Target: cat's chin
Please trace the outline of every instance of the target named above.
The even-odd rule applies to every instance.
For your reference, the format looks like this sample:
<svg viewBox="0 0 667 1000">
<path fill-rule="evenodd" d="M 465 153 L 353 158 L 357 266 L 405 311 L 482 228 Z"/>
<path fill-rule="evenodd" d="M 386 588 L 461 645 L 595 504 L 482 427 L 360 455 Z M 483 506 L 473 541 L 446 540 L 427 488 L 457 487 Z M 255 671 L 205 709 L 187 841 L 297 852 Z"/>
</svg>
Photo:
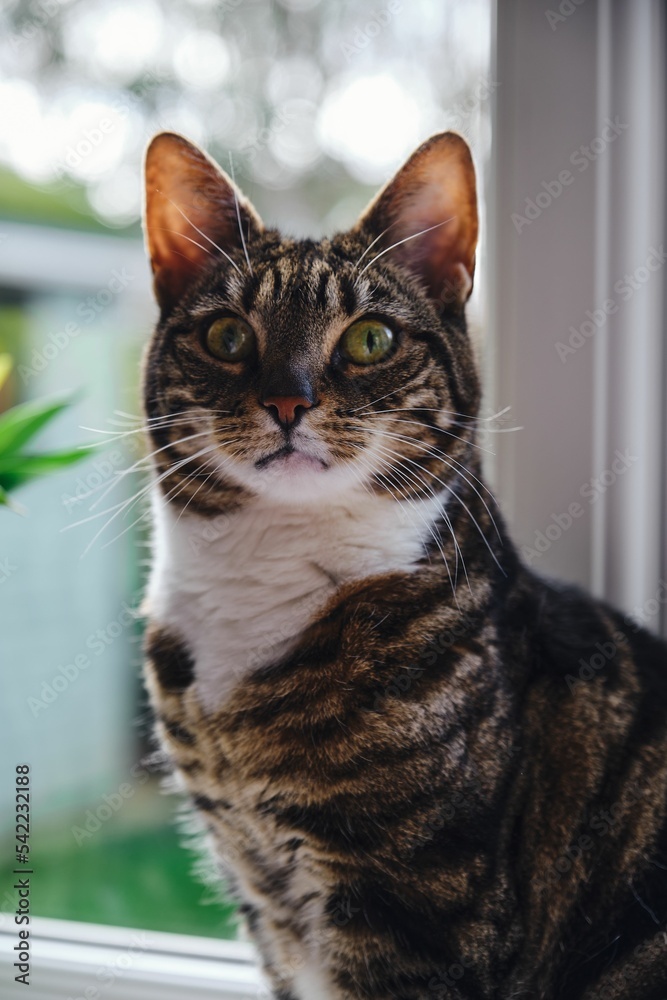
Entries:
<svg viewBox="0 0 667 1000">
<path fill-rule="evenodd" d="M 281 504 L 297 505 L 322 502 L 355 491 L 358 487 L 358 477 L 353 477 L 347 469 L 338 463 L 330 464 L 325 458 L 304 450 L 284 448 L 262 457 L 251 464 L 245 462 L 228 466 L 227 472 L 254 493 Z"/>
<path fill-rule="evenodd" d="M 290 504 L 313 501 L 320 501 L 331 489 L 329 466 L 324 460 L 306 452 L 296 450 L 277 453 L 255 466 L 256 474 L 253 478 L 255 487 L 261 494 L 281 503 L 286 502 Z"/>
<path fill-rule="evenodd" d="M 255 468 L 283 475 L 305 474 L 321 472 L 328 468 L 328 464 L 320 457 L 298 450 L 283 448 L 255 462 Z"/>
</svg>

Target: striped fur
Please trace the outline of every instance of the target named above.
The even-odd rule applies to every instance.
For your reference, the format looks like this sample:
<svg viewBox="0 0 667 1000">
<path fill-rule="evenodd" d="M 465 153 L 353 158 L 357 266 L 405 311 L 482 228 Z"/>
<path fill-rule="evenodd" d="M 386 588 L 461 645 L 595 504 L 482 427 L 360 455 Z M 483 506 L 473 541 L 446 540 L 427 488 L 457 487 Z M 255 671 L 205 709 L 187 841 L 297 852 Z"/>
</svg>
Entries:
<svg viewBox="0 0 667 1000">
<path fill-rule="evenodd" d="M 422 146 L 351 231 L 320 242 L 290 240 L 263 228 L 252 208 L 208 159 L 178 136 L 160 136 L 149 150 L 147 230 L 162 314 L 144 364 L 145 405 L 154 455 L 155 562 L 147 597 L 146 677 L 160 742 L 209 834 L 210 844 L 255 939 L 276 1000 L 511 1000 L 665 1000 L 667 986 L 667 647 L 627 619 L 577 590 L 542 581 L 521 563 L 481 475 L 476 433 L 480 386 L 462 312 L 474 269 L 474 181 L 461 139 L 439 136 Z M 362 316 L 376 316 L 396 330 L 396 350 L 380 363 L 358 370 L 339 357 L 340 336 Z M 201 337 L 213 317 L 229 313 L 242 317 L 256 333 L 256 355 L 242 366 L 213 359 Z M 279 428 L 262 400 L 268 393 L 306 385 L 317 401 L 289 431 Z M 389 247 L 428 227 L 436 234 L 423 253 Z M 433 179 L 445 170 L 458 229 L 437 228 L 452 210 Z M 178 213 L 166 219 L 155 191 L 167 192 L 172 177 Z M 188 244 L 184 255 L 163 236 L 175 228 Z"/>
</svg>

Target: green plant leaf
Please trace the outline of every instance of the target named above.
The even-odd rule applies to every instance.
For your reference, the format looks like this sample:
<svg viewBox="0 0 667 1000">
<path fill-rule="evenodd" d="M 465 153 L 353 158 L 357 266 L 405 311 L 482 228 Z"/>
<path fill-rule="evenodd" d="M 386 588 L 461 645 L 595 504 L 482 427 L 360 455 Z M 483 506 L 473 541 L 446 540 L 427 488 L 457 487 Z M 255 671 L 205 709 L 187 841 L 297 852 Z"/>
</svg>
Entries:
<svg viewBox="0 0 667 1000">
<path fill-rule="evenodd" d="M 0 416 L 0 457 L 14 454 L 56 416 L 71 405 L 78 396 L 71 395 L 66 398 L 30 401 L 13 407 Z"/>
<path fill-rule="evenodd" d="M 7 491 L 12 490 L 38 476 L 53 472 L 77 463 L 86 457 L 95 449 L 95 445 L 87 445 L 80 448 L 41 454 L 15 454 L 7 456 L 0 455 L 0 487 Z"/>
<path fill-rule="evenodd" d="M 0 485 L 0 506 L 5 506 L 14 512 L 23 515 L 27 512 L 24 507 L 14 501 L 4 489 Z"/>
</svg>

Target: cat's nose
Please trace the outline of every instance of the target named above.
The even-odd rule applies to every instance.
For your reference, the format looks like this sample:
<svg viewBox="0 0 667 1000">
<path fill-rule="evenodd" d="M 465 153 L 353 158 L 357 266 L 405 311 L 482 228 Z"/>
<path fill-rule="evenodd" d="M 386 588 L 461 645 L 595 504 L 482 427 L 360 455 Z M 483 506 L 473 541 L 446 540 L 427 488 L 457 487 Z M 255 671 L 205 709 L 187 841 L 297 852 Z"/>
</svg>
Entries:
<svg viewBox="0 0 667 1000">
<path fill-rule="evenodd" d="M 311 400 L 304 396 L 267 396 L 262 401 L 264 406 L 269 409 L 272 415 L 282 427 L 286 429 L 297 424 L 306 409 L 308 409 L 313 405 Z"/>
</svg>

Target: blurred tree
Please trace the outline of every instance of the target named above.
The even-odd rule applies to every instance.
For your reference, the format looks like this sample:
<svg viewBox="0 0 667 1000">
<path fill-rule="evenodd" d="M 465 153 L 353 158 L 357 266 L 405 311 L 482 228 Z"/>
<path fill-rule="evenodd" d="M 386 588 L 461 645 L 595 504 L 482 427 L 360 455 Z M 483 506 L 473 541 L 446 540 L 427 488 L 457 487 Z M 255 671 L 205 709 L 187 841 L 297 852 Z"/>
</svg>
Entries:
<svg viewBox="0 0 667 1000">
<path fill-rule="evenodd" d="M 29 180 L 43 184 L 84 182 L 92 210 L 110 226 L 135 223 L 140 213 L 140 162 L 146 139 L 160 127 L 181 131 L 208 148 L 255 199 L 261 212 L 268 205 L 267 191 L 280 191 L 266 216 L 299 234 L 323 222 L 328 229 L 350 222 L 375 188 L 427 134 L 452 126 L 466 133 L 483 159 L 488 142 L 488 99 L 495 85 L 488 77 L 489 0 L 338 0 L 11 0 L 0 10 L 0 158 Z"/>
</svg>

